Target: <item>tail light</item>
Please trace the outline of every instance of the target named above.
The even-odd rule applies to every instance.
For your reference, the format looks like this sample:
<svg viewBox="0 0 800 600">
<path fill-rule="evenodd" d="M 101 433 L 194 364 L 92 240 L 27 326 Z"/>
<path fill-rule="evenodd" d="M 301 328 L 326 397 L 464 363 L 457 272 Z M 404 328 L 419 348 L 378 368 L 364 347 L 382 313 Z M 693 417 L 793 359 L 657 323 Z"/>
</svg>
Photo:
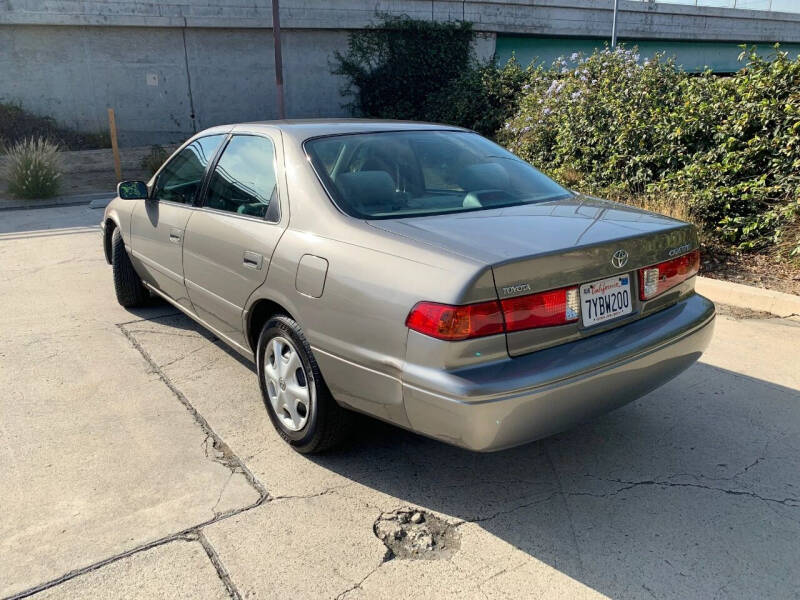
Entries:
<svg viewBox="0 0 800 600">
<path fill-rule="evenodd" d="M 411 329 L 442 340 L 455 341 L 534 328 L 560 325 L 576 321 L 579 315 L 578 287 L 569 287 L 504 300 L 457 306 L 428 302 L 419 302 L 411 311 L 406 320 L 406 325 Z"/>
<path fill-rule="evenodd" d="M 507 299 L 501 301 L 506 326 L 506 330 L 510 332 L 534 328 L 554 326 L 576 321 L 579 315 L 579 308 L 578 287 L 558 289 L 524 296 Z"/>
<path fill-rule="evenodd" d="M 454 341 L 496 334 L 504 332 L 503 319 L 499 302 L 494 301 L 482 303 L 458 306 L 454 306 L 429 302 L 421 302 L 416 305 L 409 314 L 406 321 L 407 327 L 418 332 L 443 340 Z"/>
<path fill-rule="evenodd" d="M 699 250 L 695 250 L 682 256 L 639 270 L 639 287 L 641 300 L 649 300 L 697 274 L 699 270 L 700 258 Z"/>
</svg>

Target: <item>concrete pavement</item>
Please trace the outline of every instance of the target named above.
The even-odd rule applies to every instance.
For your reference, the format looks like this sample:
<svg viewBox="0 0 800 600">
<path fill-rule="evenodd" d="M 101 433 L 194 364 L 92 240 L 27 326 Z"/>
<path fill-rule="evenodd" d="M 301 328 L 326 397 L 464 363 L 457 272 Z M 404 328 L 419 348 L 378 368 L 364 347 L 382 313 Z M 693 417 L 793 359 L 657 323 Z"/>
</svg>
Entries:
<svg viewBox="0 0 800 600">
<path fill-rule="evenodd" d="M 164 303 L 132 313 L 117 307 L 95 224 L 100 214 L 83 206 L 0 213 L 0 436 L 0 597 L 35 593 L 33 597 L 366 598 L 716 598 L 795 597 L 800 595 L 800 469 L 800 371 L 796 357 L 800 328 L 797 320 L 739 318 L 736 312 L 720 315 L 713 344 L 700 363 L 672 382 L 631 405 L 562 434 L 518 449 L 487 455 L 469 453 L 366 419 L 354 443 L 342 452 L 312 459 L 295 454 L 274 433 L 263 407 L 252 367 Z M 407 506 L 444 519 L 454 544 L 447 554 L 420 560 L 393 558 L 372 530 L 381 515 Z"/>
</svg>

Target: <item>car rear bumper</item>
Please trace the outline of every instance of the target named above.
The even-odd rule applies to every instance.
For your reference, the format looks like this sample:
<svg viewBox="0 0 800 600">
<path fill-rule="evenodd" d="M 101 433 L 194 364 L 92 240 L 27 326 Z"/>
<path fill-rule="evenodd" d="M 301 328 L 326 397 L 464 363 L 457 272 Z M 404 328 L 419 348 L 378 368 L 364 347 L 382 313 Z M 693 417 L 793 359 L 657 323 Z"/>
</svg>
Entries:
<svg viewBox="0 0 800 600">
<path fill-rule="evenodd" d="M 627 325 L 577 341 L 518 357 L 450 372 L 419 369 L 403 378 L 403 400 L 410 424 L 416 432 L 476 451 L 496 451 L 542 438 L 635 400 L 676 376 L 694 363 L 710 343 L 716 313 L 712 302 L 695 294 L 671 307 Z"/>
</svg>

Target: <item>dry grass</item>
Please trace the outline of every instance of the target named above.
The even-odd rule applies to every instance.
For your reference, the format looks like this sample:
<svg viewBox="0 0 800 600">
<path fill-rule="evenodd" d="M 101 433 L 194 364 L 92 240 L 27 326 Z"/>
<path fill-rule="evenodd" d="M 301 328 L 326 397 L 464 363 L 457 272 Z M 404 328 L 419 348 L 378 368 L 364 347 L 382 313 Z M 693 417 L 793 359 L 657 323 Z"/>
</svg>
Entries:
<svg viewBox="0 0 800 600">
<path fill-rule="evenodd" d="M 688 207 L 689 203 L 686 199 L 673 196 L 661 196 L 650 194 L 609 194 L 609 199 L 626 204 L 685 221 L 697 224 L 691 215 Z"/>
<path fill-rule="evenodd" d="M 584 178 L 583 174 L 573 167 L 565 166 L 558 171 L 558 180 L 564 185 L 569 188 L 579 188 Z"/>
<path fill-rule="evenodd" d="M 56 194 L 59 188 L 61 173 L 61 159 L 58 145 L 44 138 L 28 138 L 11 145 L 6 148 L 5 166 L 3 176 L 7 179 L 9 191 L 17 197 L 29 199 L 49 198 Z"/>
<path fill-rule="evenodd" d="M 800 215 L 796 215 L 793 221 L 785 225 L 781 228 L 780 237 L 777 247 L 780 255 L 787 256 L 797 265 L 800 266 Z"/>
</svg>

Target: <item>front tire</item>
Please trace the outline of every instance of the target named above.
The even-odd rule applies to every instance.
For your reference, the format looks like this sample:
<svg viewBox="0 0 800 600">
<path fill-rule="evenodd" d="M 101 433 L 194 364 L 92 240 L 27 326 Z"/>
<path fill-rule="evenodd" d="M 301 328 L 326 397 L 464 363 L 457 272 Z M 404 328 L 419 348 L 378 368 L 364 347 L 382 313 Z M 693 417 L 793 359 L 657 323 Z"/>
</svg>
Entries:
<svg viewBox="0 0 800 600">
<path fill-rule="evenodd" d="M 111 246 L 113 277 L 116 296 L 119 304 L 127 308 L 140 306 L 148 300 L 149 295 L 132 264 L 125 248 L 124 241 L 118 228 L 115 228 L 112 234 L 112 241 Z"/>
<path fill-rule="evenodd" d="M 353 415 L 334 400 L 322 377 L 309 345 L 298 323 L 286 316 L 281 315 L 272 318 L 263 326 L 257 345 L 257 368 L 263 400 L 273 425 L 281 437 L 298 452 L 305 454 L 320 453 L 340 445 L 351 432 Z"/>
</svg>

